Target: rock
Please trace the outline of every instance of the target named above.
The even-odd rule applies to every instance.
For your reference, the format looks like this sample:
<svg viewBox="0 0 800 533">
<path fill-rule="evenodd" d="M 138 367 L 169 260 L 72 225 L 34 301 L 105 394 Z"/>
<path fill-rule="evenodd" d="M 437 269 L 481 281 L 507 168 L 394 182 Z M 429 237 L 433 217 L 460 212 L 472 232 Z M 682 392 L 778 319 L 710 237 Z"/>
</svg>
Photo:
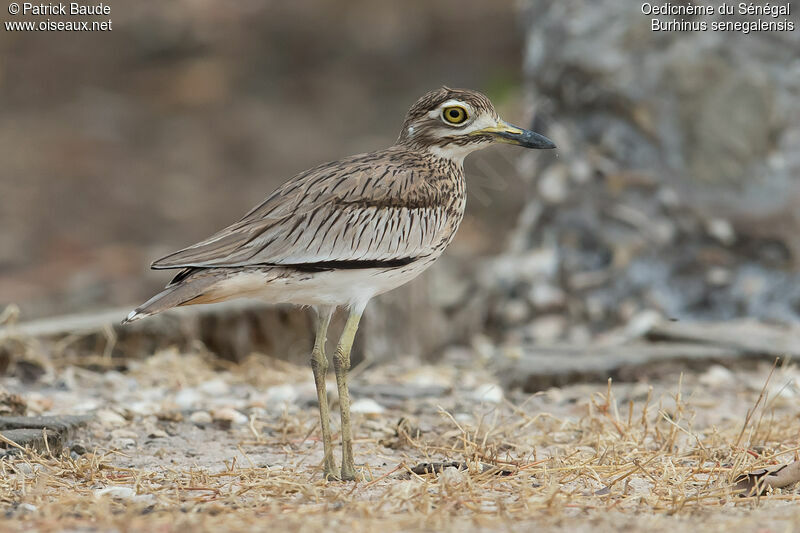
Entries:
<svg viewBox="0 0 800 533">
<path fill-rule="evenodd" d="M 555 341 L 562 337 L 567 327 L 566 321 L 561 315 L 548 315 L 535 319 L 526 329 L 526 333 L 528 333 L 535 342 L 544 343 L 550 343 Z"/>
<path fill-rule="evenodd" d="M 560 288 L 548 283 L 535 283 L 529 293 L 528 298 L 537 310 L 553 310 L 563 307 L 566 302 L 566 297 L 564 291 Z"/>
<path fill-rule="evenodd" d="M 247 424 L 249 421 L 248 417 L 235 409 L 228 407 L 221 407 L 223 408 L 216 409 L 212 411 L 211 415 L 215 421 L 219 421 L 237 425 Z"/>
<path fill-rule="evenodd" d="M 439 475 L 439 482 L 445 486 L 456 486 L 462 483 L 466 479 L 467 475 L 464 470 L 456 467 L 449 466 L 444 468 Z"/>
<path fill-rule="evenodd" d="M 282 409 L 285 405 L 293 403 L 298 399 L 299 394 L 297 389 L 294 385 L 288 384 L 284 384 L 270 387 L 265 391 L 264 403 L 267 408 L 272 409 L 277 408 Z M 314 389 L 314 394 L 316 397 L 316 392 Z"/>
<path fill-rule="evenodd" d="M 499 385 L 493 384 L 483 384 L 473 391 L 470 392 L 469 397 L 473 400 L 480 402 L 499 404 L 503 401 L 504 397 L 503 390 Z"/>
<path fill-rule="evenodd" d="M 104 425 L 111 427 L 117 427 L 122 426 L 127 424 L 127 420 L 123 416 L 116 412 L 109 409 L 102 409 L 95 414 L 96 419 Z"/>
<path fill-rule="evenodd" d="M 369 398 L 359 398 L 351 404 L 350 409 L 352 413 L 358 413 L 370 415 L 385 413 L 385 408 L 374 400 Z"/>
<path fill-rule="evenodd" d="M 501 309 L 501 314 L 502 320 L 505 325 L 517 325 L 522 323 L 527 320 L 530 311 L 526 302 L 520 299 L 511 299 L 506 301 Z"/>
<path fill-rule="evenodd" d="M 699 378 L 700 383 L 706 386 L 714 388 L 716 387 L 729 386 L 735 383 L 736 379 L 733 373 L 726 368 L 720 365 L 713 365 L 706 370 Z"/>
<path fill-rule="evenodd" d="M 736 236 L 733 227 L 729 221 L 719 218 L 714 218 L 707 221 L 706 226 L 706 232 L 724 245 L 730 245 L 734 243 L 736 239 Z"/>
<path fill-rule="evenodd" d="M 138 439 L 138 435 L 136 432 L 126 429 L 116 429 L 111 432 L 111 438 L 122 438 L 135 440 Z"/>
<path fill-rule="evenodd" d="M 16 514 L 21 515 L 30 514 L 34 513 L 38 511 L 38 509 L 35 505 L 27 503 L 20 503 L 16 508 Z"/>
<path fill-rule="evenodd" d="M 215 397 L 223 396 L 228 394 L 230 389 L 228 383 L 221 379 L 215 379 L 203 383 L 197 387 L 197 391 L 203 395 Z"/>
<path fill-rule="evenodd" d="M 195 389 L 190 387 L 181 390 L 174 396 L 174 403 L 182 410 L 187 410 L 198 407 L 206 397 Z"/>
<path fill-rule="evenodd" d="M 191 422 L 197 425 L 204 425 L 211 424 L 213 421 L 211 414 L 205 411 L 197 411 L 192 413 L 189 418 Z"/>
</svg>

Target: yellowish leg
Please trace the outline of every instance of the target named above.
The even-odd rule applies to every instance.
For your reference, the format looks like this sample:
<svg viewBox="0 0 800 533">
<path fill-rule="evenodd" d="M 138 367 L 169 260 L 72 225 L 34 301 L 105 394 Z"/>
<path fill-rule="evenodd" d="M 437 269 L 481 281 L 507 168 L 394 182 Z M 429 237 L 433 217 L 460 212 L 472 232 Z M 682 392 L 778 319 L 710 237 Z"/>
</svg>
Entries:
<svg viewBox="0 0 800 533">
<path fill-rule="evenodd" d="M 315 342 L 311 359 L 311 365 L 318 397 L 324 452 L 324 474 L 326 478 L 337 478 L 336 464 L 333 455 L 328 403 L 326 387 L 326 376 L 328 368 L 328 361 L 324 351 L 327 337 L 327 332 L 335 307 L 321 307 L 317 309 L 318 318 Z"/>
<path fill-rule="evenodd" d="M 350 418 L 350 402 L 347 375 L 350 365 L 350 353 L 362 313 L 363 307 L 351 309 L 345 326 L 334 356 L 334 367 L 337 383 L 341 416 L 342 454 L 342 462 L 341 479 L 346 481 L 355 480 L 357 476 L 353 458 Z"/>
</svg>

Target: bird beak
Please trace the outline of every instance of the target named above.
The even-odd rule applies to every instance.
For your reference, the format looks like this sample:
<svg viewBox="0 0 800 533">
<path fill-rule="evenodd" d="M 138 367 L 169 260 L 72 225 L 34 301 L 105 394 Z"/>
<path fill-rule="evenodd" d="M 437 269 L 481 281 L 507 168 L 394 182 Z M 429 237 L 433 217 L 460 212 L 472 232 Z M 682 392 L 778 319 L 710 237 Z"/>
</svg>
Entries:
<svg viewBox="0 0 800 533">
<path fill-rule="evenodd" d="M 544 136 L 535 132 L 516 127 L 501 120 L 496 126 L 486 128 L 473 132 L 473 134 L 488 134 L 496 138 L 497 142 L 500 142 L 517 145 L 528 148 L 539 149 L 552 149 L 557 147 L 551 140 Z"/>
</svg>

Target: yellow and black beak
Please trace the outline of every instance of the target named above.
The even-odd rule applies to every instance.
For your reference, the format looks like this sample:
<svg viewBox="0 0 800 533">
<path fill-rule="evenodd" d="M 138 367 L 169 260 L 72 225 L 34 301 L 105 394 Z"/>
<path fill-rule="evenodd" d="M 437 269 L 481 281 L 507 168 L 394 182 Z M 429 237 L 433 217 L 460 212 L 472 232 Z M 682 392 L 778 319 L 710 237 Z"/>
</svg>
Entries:
<svg viewBox="0 0 800 533">
<path fill-rule="evenodd" d="M 482 129 L 473 133 L 477 133 L 488 134 L 494 137 L 499 142 L 517 145 L 528 148 L 537 149 L 553 149 L 557 147 L 551 140 L 544 136 L 535 132 L 516 127 L 501 120 L 497 126 Z"/>
</svg>

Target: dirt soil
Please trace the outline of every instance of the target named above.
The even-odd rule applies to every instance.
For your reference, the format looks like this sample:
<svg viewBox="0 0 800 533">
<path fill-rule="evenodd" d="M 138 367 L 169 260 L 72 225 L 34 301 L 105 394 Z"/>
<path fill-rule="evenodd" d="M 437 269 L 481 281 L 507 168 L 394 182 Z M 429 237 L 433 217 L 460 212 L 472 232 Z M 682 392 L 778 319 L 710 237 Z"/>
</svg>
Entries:
<svg viewBox="0 0 800 533">
<path fill-rule="evenodd" d="M 675 529 L 789 531 L 800 521 L 800 495 L 795 487 L 777 489 L 756 498 L 735 494 L 735 477 L 765 466 L 792 463 L 800 450 L 797 399 L 800 392 L 800 371 L 793 363 L 773 369 L 767 364 L 734 371 L 715 365 L 701 373 L 668 372 L 637 384 L 576 384 L 531 395 L 502 392 L 482 363 L 455 354 L 436 365 L 416 366 L 412 360 L 354 370 L 355 452 L 365 480 L 353 484 L 324 480 L 320 468 L 322 448 L 310 369 L 256 355 L 236 366 L 199 350 L 189 353 L 165 350 L 143 360 L 119 361 L 101 357 L 43 362 L 42 372 L 1 378 L 0 385 L 24 398 L 29 414 L 93 414 L 92 421 L 69 436 L 66 453 L 56 458 L 29 452 L 0 459 L 0 528 L 4 531 L 193 531 L 311 530 L 384 531 L 486 531 L 525 530 L 614 531 L 624 528 L 658 531 Z M 335 406 L 335 386 L 329 388 Z"/>
</svg>

